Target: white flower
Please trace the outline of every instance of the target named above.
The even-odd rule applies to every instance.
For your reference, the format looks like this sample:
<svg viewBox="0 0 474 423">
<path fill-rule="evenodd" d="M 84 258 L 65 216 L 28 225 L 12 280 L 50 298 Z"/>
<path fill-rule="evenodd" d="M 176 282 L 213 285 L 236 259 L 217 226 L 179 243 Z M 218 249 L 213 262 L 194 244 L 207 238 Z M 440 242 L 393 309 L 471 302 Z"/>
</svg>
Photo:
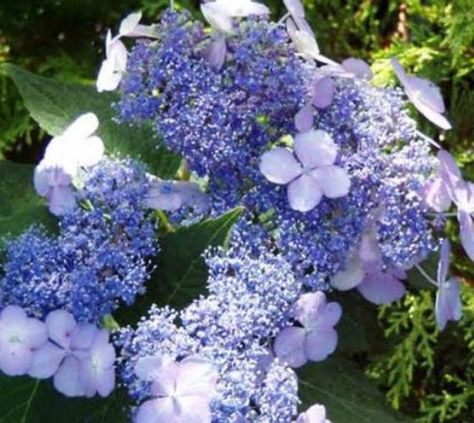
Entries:
<svg viewBox="0 0 474 423">
<path fill-rule="evenodd" d="M 52 139 L 47 148 L 43 159 L 35 169 L 34 178 L 34 185 L 38 194 L 48 200 L 50 211 L 57 216 L 63 214 L 75 206 L 75 197 L 71 185 L 72 181 L 78 174 L 80 168 L 94 165 L 100 161 L 104 153 L 104 146 L 102 140 L 94 134 L 99 125 L 98 117 L 92 113 L 86 113 L 78 118 L 60 135 Z"/>
<path fill-rule="evenodd" d="M 139 23 L 142 17 L 142 12 L 136 12 L 128 15 L 121 23 L 118 36 L 113 37 L 109 29 L 106 39 L 106 58 L 103 62 L 97 79 L 96 85 L 98 92 L 107 91 L 113 91 L 117 89 L 126 70 L 128 53 L 126 48 L 121 39 L 123 37 L 139 37 L 156 38 L 157 36 L 154 26 L 146 26 Z"/>
</svg>

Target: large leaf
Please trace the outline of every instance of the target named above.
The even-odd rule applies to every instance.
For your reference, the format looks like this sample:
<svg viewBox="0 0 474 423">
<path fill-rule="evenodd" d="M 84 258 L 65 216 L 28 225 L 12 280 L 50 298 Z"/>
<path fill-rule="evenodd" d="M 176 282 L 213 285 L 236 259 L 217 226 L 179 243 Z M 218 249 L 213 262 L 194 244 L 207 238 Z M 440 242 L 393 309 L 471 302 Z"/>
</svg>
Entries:
<svg viewBox="0 0 474 423">
<path fill-rule="evenodd" d="M 31 378 L 10 378 L 0 375 L 0 422 L 5 423 L 66 423 L 103 423 L 107 422 L 124 423 L 129 421 L 128 412 L 125 401 L 125 393 L 118 391 L 108 398 L 80 399 L 69 399 L 56 392 L 53 388 L 50 381 L 37 381 Z"/>
<path fill-rule="evenodd" d="M 19 90 L 31 115 L 41 127 L 53 136 L 62 133 L 69 124 L 80 115 L 87 112 L 94 112 L 98 117 L 100 121 L 99 135 L 103 140 L 109 153 L 120 156 L 129 156 L 135 159 L 141 160 L 149 165 L 150 171 L 163 178 L 169 178 L 175 176 L 180 164 L 180 159 L 165 148 L 150 127 L 132 127 L 128 125 L 116 123 L 114 119 L 115 115 L 113 104 L 118 101 L 118 96 L 112 93 L 97 93 L 93 87 L 75 84 L 68 84 L 36 75 L 10 64 L 2 65 L 6 73 L 12 78 Z"/>
<path fill-rule="evenodd" d="M 117 320 L 122 324 L 135 322 L 146 313 L 152 304 L 167 305 L 179 308 L 187 305 L 206 291 L 207 269 L 202 253 L 210 246 L 225 246 L 233 226 L 243 212 L 243 208 L 236 208 L 216 219 L 211 219 L 186 227 L 182 227 L 164 236 L 160 241 L 160 251 L 152 279 L 148 282 L 146 294 L 137 301 L 131 310 L 125 310 L 117 315 Z"/>
<path fill-rule="evenodd" d="M 303 411 L 315 403 L 319 403 L 326 406 L 329 419 L 334 423 L 382 423 L 409 422 L 410 420 L 391 409 L 382 394 L 354 365 L 344 358 L 331 358 L 323 362 L 305 366 L 299 372 L 300 397 Z"/>
<path fill-rule="evenodd" d="M 33 167 L 29 165 L 21 164 L 8 161 L 0 161 L 0 239 L 9 236 L 14 236 L 21 233 L 33 223 L 41 224 L 51 229 L 55 227 L 56 221 L 53 216 L 49 213 L 43 199 L 37 195 L 32 184 L 33 172 Z"/>
</svg>

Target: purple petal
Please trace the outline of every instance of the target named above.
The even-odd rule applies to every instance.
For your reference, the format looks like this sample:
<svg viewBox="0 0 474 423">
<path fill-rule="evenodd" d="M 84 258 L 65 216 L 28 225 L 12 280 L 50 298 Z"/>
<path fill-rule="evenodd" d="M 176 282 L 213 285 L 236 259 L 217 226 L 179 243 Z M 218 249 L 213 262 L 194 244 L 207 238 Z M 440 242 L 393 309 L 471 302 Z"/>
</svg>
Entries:
<svg viewBox="0 0 474 423">
<path fill-rule="evenodd" d="M 70 186 L 55 186 L 51 188 L 48 197 L 49 208 L 50 212 L 56 216 L 60 216 L 64 214 L 73 209 L 76 203 L 76 200 L 74 192 Z"/>
<path fill-rule="evenodd" d="M 312 328 L 314 323 L 316 322 L 320 314 L 325 308 L 327 303 L 325 294 L 320 291 L 312 293 L 306 293 L 300 296 L 300 297 L 295 304 L 292 311 L 292 316 L 299 322 L 307 329 Z"/>
<path fill-rule="evenodd" d="M 91 324 L 78 324 L 74 330 L 71 335 L 71 339 L 70 346 L 71 350 L 89 350 L 92 346 L 94 341 L 99 333 L 99 329 L 95 325 Z"/>
<path fill-rule="evenodd" d="M 281 147 L 277 147 L 265 153 L 261 157 L 260 166 L 260 170 L 269 181 L 278 184 L 287 184 L 299 176 L 302 172 L 301 166 L 290 151 Z"/>
<path fill-rule="evenodd" d="M 219 36 L 213 40 L 206 50 L 205 53 L 205 59 L 211 66 L 217 70 L 220 70 L 223 66 L 225 62 L 227 51 L 227 47 L 225 37 Z"/>
<path fill-rule="evenodd" d="M 413 103 L 419 112 L 423 114 L 426 118 L 437 126 L 444 130 L 448 130 L 452 129 L 452 126 L 448 120 L 440 113 L 433 110 L 424 103 L 419 100 L 420 99 L 415 98 L 411 98 L 412 103 Z"/>
<path fill-rule="evenodd" d="M 462 182 L 462 177 L 461 172 L 455 160 L 452 155 L 445 150 L 440 150 L 437 155 L 440 162 L 440 175 L 443 181 L 448 187 L 452 192 L 458 184 Z"/>
<path fill-rule="evenodd" d="M 171 398 L 168 397 L 164 398 L 159 398 L 147 401 L 138 408 L 134 423 L 150 423 L 173 422 L 181 422 L 175 417 L 179 410 L 174 406 L 174 402 Z"/>
<path fill-rule="evenodd" d="M 80 362 L 74 356 L 68 356 L 60 366 L 54 377 L 54 385 L 57 391 L 68 397 L 76 397 L 85 395 L 85 390 L 81 380 L 80 371 Z"/>
<path fill-rule="evenodd" d="M 461 210 L 469 214 L 474 213 L 474 195 L 473 184 L 463 181 L 459 181 L 452 191 L 452 196 L 459 210 Z"/>
<path fill-rule="evenodd" d="M 152 356 L 148 356 L 140 358 L 137 362 L 134 369 L 136 375 L 140 378 L 144 380 L 149 381 L 160 378 L 160 374 L 163 374 L 163 369 L 173 362 L 170 358 L 160 355 L 156 355 Z M 176 374 L 174 374 L 170 379 L 169 383 L 165 383 L 165 385 L 173 386 L 176 378 Z M 165 393 L 169 390 L 165 389 Z"/>
<path fill-rule="evenodd" d="M 450 208 L 452 202 L 451 197 L 444 181 L 440 178 L 435 178 L 429 182 L 423 191 L 423 196 L 426 204 L 434 210 L 440 213 L 446 211 Z"/>
<path fill-rule="evenodd" d="M 426 79 L 421 78 L 414 76 L 408 76 L 408 85 L 409 89 L 414 97 L 415 97 L 433 111 L 441 114 L 445 112 L 445 107 L 443 99 L 439 88 L 430 81 Z"/>
<path fill-rule="evenodd" d="M 377 305 L 390 303 L 398 300 L 405 294 L 405 286 L 399 280 L 389 273 L 375 272 L 374 273 L 368 274 L 362 283 L 357 286 L 357 288 L 363 297 L 369 301 Z"/>
<path fill-rule="evenodd" d="M 96 367 L 103 369 L 110 369 L 114 365 L 116 358 L 116 354 L 115 350 L 113 346 L 109 341 L 109 331 L 102 329 L 98 331 L 98 332 L 90 349 L 91 358 L 94 362 Z"/>
<path fill-rule="evenodd" d="M 346 170 L 338 166 L 326 166 L 324 167 L 318 168 L 312 171 L 311 174 L 321 188 L 324 195 L 329 198 L 339 198 L 345 196 L 349 193 L 351 182 Z"/>
<path fill-rule="evenodd" d="M 382 256 L 378 242 L 375 227 L 373 227 L 362 235 L 358 250 L 358 254 L 361 260 L 366 263 L 378 263 L 382 260 Z"/>
<path fill-rule="evenodd" d="M 291 367 L 298 368 L 304 365 L 307 361 L 304 351 L 304 343 L 306 334 L 304 328 L 294 327 L 287 327 L 278 334 L 274 342 L 274 350 L 276 357 L 285 362 Z"/>
<path fill-rule="evenodd" d="M 49 341 L 48 343 L 34 353 L 32 364 L 29 370 L 28 375 L 34 378 L 41 379 L 45 379 L 51 377 L 55 374 L 64 358 L 67 354 L 65 350 L 60 348 Z"/>
<path fill-rule="evenodd" d="M 471 260 L 474 261 L 474 223 L 473 218 L 469 214 L 462 210 L 458 210 L 458 218 L 460 226 L 460 235 L 461 243 L 465 251 Z"/>
<path fill-rule="evenodd" d="M 294 146 L 295 154 L 304 166 L 308 169 L 325 166 L 332 165 L 336 159 L 338 151 L 338 147 L 327 132 L 320 130 L 313 130 L 296 135 L 294 141 Z"/>
<path fill-rule="evenodd" d="M 209 361 L 197 356 L 192 356 L 183 360 L 180 364 L 179 377 L 176 384 L 176 394 L 182 396 L 189 396 L 212 397 L 215 389 L 218 373 L 214 366 Z"/>
<path fill-rule="evenodd" d="M 308 212 L 318 205 L 322 197 L 322 192 L 318 184 L 312 176 L 303 175 L 289 183 L 287 193 L 290 206 L 293 210 L 304 212 Z"/>
<path fill-rule="evenodd" d="M 453 278 L 447 282 L 444 282 L 439 288 L 437 293 L 435 309 L 436 319 L 439 329 L 443 331 L 448 321 L 458 321 L 462 316 L 462 306 L 460 296 L 460 285 L 457 278 Z"/>
<path fill-rule="evenodd" d="M 360 284 L 363 280 L 365 276 L 365 271 L 361 262 L 357 259 L 352 259 L 348 264 L 345 269 L 339 271 L 335 274 L 331 280 L 331 285 L 335 288 L 341 291 L 349 290 L 355 287 Z"/>
<path fill-rule="evenodd" d="M 439 285 L 443 284 L 446 281 L 450 263 L 451 244 L 450 244 L 449 240 L 445 239 L 442 244 L 440 250 L 440 259 L 438 267 L 437 280 Z"/>
<path fill-rule="evenodd" d="M 16 376 L 25 375 L 28 371 L 31 365 L 33 357 L 33 354 L 30 348 L 21 342 L 18 343 L 10 342 L 4 345 L 0 345 L 0 370 L 8 376 Z"/>
<path fill-rule="evenodd" d="M 68 349 L 70 345 L 71 334 L 76 327 L 76 322 L 73 316 L 69 313 L 63 310 L 57 310 L 50 313 L 47 317 L 45 322 L 48 328 L 49 338 L 59 345 L 65 349 Z"/>
<path fill-rule="evenodd" d="M 295 125 L 296 129 L 300 132 L 306 132 L 310 130 L 313 126 L 314 122 L 313 108 L 311 103 L 308 103 L 299 110 L 295 117 Z"/>
<path fill-rule="evenodd" d="M 323 331 L 315 330 L 308 333 L 305 340 L 304 350 L 306 355 L 309 360 L 314 361 L 321 361 L 325 360 L 328 356 L 334 352 L 337 346 L 338 341 L 338 337 L 337 332 L 333 329 L 328 328 Z"/>
<path fill-rule="evenodd" d="M 353 73 L 357 77 L 362 79 L 371 80 L 373 77 L 373 73 L 370 67 L 364 60 L 356 58 L 348 58 L 342 62 L 342 67 L 349 72 Z"/>
<path fill-rule="evenodd" d="M 328 107 L 333 101 L 335 88 L 334 87 L 334 83 L 331 77 L 327 76 L 319 77 L 314 84 L 314 88 L 313 105 L 319 109 L 324 109 Z"/>
</svg>

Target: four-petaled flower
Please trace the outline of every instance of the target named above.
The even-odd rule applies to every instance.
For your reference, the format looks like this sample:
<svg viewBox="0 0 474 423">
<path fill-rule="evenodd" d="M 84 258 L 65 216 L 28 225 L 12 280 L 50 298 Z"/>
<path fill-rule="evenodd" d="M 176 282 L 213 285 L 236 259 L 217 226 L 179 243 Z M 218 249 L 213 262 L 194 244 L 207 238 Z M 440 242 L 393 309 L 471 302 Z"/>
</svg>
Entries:
<svg viewBox="0 0 474 423">
<path fill-rule="evenodd" d="M 420 113 L 421 113 L 429 120 L 441 128 L 447 130 L 451 129 L 451 125 L 447 119 L 442 115 L 445 113 L 445 105 L 440 90 L 430 80 L 408 75 L 400 64 L 397 59 L 393 58 L 391 60 L 392 66 L 409 99 Z"/>
<path fill-rule="evenodd" d="M 303 366 L 308 360 L 313 361 L 321 361 L 327 358 L 327 356 L 333 353 L 337 345 L 338 339 L 337 333 L 333 328 L 340 319 L 342 312 L 341 308 L 338 303 L 333 302 L 327 303 L 324 292 L 319 292 L 303 294 L 293 307 L 292 317 L 303 326 L 302 327 L 294 326 L 284 328 L 277 336 L 274 343 L 274 350 L 275 354 L 278 358 L 287 362 L 290 366 L 295 368 Z"/>
<path fill-rule="evenodd" d="M 404 295 L 406 290 L 404 285 L 400 280 L 406 277 L 405 271 L 391 267 L 384 266 L 382 256 L 376 235 L 375 227 L 372 226 L 362 235 L 360 243 L 354 253 L 349 259 L 344 268 L 335 274 L 331 280 L 331 285 L 338 290 L 345 291 L 356 287 L 362 296 L 367 300 L 375 304 L 387 304 L 395 301 L 399 299 Z"/>
<path fill-rule="evenodd" d="M 440 164 L 438 172 L 428 183 L 424 190 L 424 197 L 427 204 L 436 211 L 441 213 L 448 210 L 454 201 L 458 209 L 457 217 L 459 222 L 461 243 L 470 259 L 474 261 L 474 184 L 463 180 L 461 172 L 454 159 L 446 150 L 441 150 L 437 153 Z"/>
<path fill-rule="evenodd" d="M 75 206 L 75 197 L 71 185 L 72 181 L 78 174 L 80 168 L 96 165 L 102 158 L 104 153 L 104 146 L 102 140 L 94 134 L 100 125 L 97 116 L 92 113 L 86 113 L 77 118 L 62 134 L 52 139 L 46 149 L 44 157 L 35 170 L 34 177 L 34 185 L 37 193 L 48 200 L 50 211 L 56 215 L 62 215 Z"/>
<path fill-rule="evenodd" d="M 46 322 L 50 341 L 35 353 L 31 367 L 28 372 L 30 376 L 40 379 L 45 379 L 53 376 L 54 385 L 57 390 L 66 396 L 71 397 L 85 396 L 92 397 L 98 392 L 101 396 L 108 396 L 114 388 L 115 378 L 114 364 L 115 360 L 115 350 L 108 342 L 108 331 L 100 330 L 92 324 L 78 324 L 70 313 L 62 310 L 52 311 L 47 317 Z"/>
<path fill-rule="evenodd" d="M 261 158 L 260 169 L 264 176 L 271 182 L 283 185 L 288 185 L 288 199 L 291 208 L 298 211 L 305 212 L 309 211 L 318 205 L 324 195 L 329 198 L 339 198 L 348 194 L 350 186 L 350 180 L 346 170 L 341 167 L 334 165 L 338 152 L 338 147 L 327 133 L 321 130 L 313 130 L 296 135 L 294 142 L 294 150 L 296 157 L 286 148 L 278 147 L 263 154 Z"/>
<path fill-rule="evenodd" d="M 151 393 L 154 398 L 143 403 L 138 409 L 135 419 L 136 423 L 165 423 L 169 422 L 180 423 L 211 423 L 211 417 L 210 402 L 214 394 L 217 378 L 217 372 L 210 362 L 198 356 L 190 356 L 179 362 L 174 361 L 170 356 L 156 356 L 142 357 L 135 366 L 135 373 L 141 379 L 152 382 Z"/>
<path fill-rule="evenodd" d="M 440 330 L 444 330 L 445 327 L 448 321 L 458 321 L 462 315 L 462 306 L 460 298 L 460 285 L 459 280 L 455 277 L 448 280 L 447 279 L 450 261 L 450 253 L 451 249 L 449 240 L 444 240 L 441 247 L 437 278 L 437 282 L 438 288 L 437 292 L 435 309 L 436 321 Z"/>
<path fill-rule="evenodd" d="M 10 376 L 17 376 L 26 374 L 31 366 L 36 349 L 41 347 L 47 342 L 47 329 L 45 324 L 33 318 L 29 318 L 25 312 L 21 307 L 11 305 L 6 307 L 0 314 L 0 370 Z"/>
</svg>

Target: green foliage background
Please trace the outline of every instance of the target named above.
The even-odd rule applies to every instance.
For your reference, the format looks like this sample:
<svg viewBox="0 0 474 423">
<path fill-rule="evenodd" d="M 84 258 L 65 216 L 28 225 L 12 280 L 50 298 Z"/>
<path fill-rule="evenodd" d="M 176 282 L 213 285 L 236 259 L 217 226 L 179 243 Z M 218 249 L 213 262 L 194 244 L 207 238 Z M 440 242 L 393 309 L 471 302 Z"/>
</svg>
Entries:
<svg viewBox="0 0 474 423">
<path fill-rule="evenodd" d="M 454 130 L 444 136 L 443 143 L 457 158 L 467 178 L 474 179 L 474 0 L 346 0 L 306 0 L 306 5 L 310 21 L 316 31 L 321 48 L 325 54 L 336 59 L 352 56 L 364 58 L 372 64 L 379 84 L 390 83 L 394 80 L 386 59 L 395 54 L 409 69 L 438 83 L 442 88 Z M 421 422 L 474 422 L 474 267 L 459 247 L 456 224 L 450 223 L 449 232 L 455 244 L 454 270 L 463 280 L 464 317 L 462 321 L 440 334 L 434 323 L 434 291 L 418 289 L 420 284 L 414 284 L 409 294 L 397 304 L 376 310 L 363 303 L 355 312 L 358 320 L 366 318 L 373 327 L 370 339 L 354 325 L 349 315 L 341 325 L 341 348 L 357 365 L 379 385 L 392 405 Z M 0 63 L 8 61 L 40 74 L 70 83 L 92 84 L 102 58 L 104 37 L 107 27 L 115 28 L 120 19 L 129 12 L 140 8 L 151 21 L 169 2 L 162 0 L 45 0 L 0 2 Z M 0 155 L 19 162 L 34 163 L 40 155 L 47 136 L 32 119 L 12 81 L 4 74 L 0 74 Z M 281 0 L 268 1 L 276 19 L 284 13 Z M 198 12 L 198 1 L 177 1 L 179 7 L 189 7 Z M 438 135 L 433 127 L 421 121 L 422 129 L 433 137 Z M 339 363 L 336 358 L 332 369 L 336 372 Z M 379 316 L 371 321 L 372 314 Z"/>
</svg>

